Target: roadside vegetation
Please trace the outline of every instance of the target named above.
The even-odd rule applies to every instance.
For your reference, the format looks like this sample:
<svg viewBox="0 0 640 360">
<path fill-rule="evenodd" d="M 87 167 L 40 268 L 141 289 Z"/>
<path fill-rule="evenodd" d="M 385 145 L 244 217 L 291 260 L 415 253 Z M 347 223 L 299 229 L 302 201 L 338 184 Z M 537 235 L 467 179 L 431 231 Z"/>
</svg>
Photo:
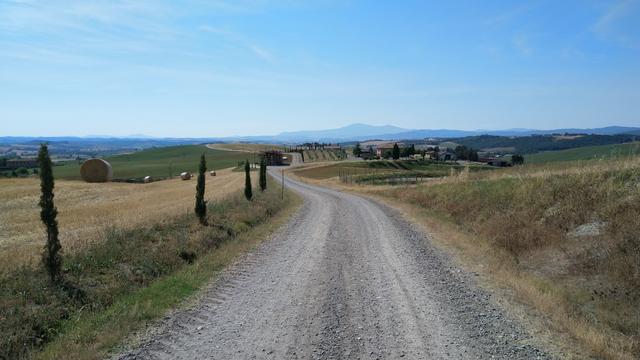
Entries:
<svg viewBox="0 0 640 360">
<path fill-rule="evenodd" d="M 456 226 L 467 236 L 458 236 L 458 248 L 462 249 L 502 287 L 510 288 L 520 300 L 546 316 L 556 331 L 568 334 L 593 356 L 610 359 L 632 359 L 640 357 L 640 226 L 640 158 L 606 162 L 577 163 L 572 167 L 565 163 L 564 168 L 545 170 L 538 166 L 515 168 L 487 173 L 459 174 L 442 182 L 368 190 L 374 194 L 399 204 L 410 204 L 417 218 L 443 220 Z"/>
<path fill-rule="evenodd" d="M 211 149 L 203 145 L 185 145 L 151 149 L 124 155 L 118 155 L 104 158 L 113 166 L 114 180 L 122 181 L 127 180 L 142 182 L 142 178 L 149 176 L 157 180 L 177 177 L 180 173 L 185 171 L 193 173 L 197 172 L 199 165 L 199 157 L 204 152 L 209 170 L 218 170 L 235 166 L 237 162 L 247 159 L 247 154 L 242 152 Z M 83 161 L 71 161 L 54 166 L 54 176 L 58 179 L 80 179 L 80 166 Z"/>
<path fill-rule="evenodd" d="M 51 282 L 47 273 L 42 266 L 24 266 L 5 270 L 0 277 L 0 358 L 42 357 L 47 358 L 101 358 L 131 332 L 141 327 L 145 321 L 157 317 L 195 291 L 236 256 L 257 243 L 264 235 L 253 230 L 266 226 L 269 220 L 296 202 L 295 198 L 288 196 L 282 201 L 277 187 L 271 186 L 254 194 L 251 202 L 246 201 L 240 190 L 224 199 L 207 203 L 207 226 L 202 226 L 200 221 L 189 212 L 155 220 L 132 228 L 106 227 L 95 242 L 79 251 L 64 254 L 64 238 L 60 237 L 63 243 L 62 274 L 65 287 Z M 61 215 L 65 210 L 63 206 L 57 205 Z"/>
</svg>

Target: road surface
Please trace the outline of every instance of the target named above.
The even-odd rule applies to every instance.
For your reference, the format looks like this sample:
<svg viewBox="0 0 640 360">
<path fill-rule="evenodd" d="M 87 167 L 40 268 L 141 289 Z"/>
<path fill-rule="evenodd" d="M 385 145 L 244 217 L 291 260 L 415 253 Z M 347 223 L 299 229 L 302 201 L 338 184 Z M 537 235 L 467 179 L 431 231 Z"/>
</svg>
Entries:
<svg viewBox="0 0 640 360">
<path fill-rule="evenodd" d="M 521 327 L 490 301 L 488 294 L 474 286 L 473 275 L 457 269 L 445 255 L 433 247 L 425 236 L 405 221 L 395 211 L 373 201 L 349 194 L 287 180 L 287 186 L 304 196 L 304 204 L 298 213 L 274 236 L 223 273 L 193 308 L 171 315 L 137 348 L 116 357 L 123 359 L 460 359 L 521 359 L 550 358 L 547 354 L 530 345 L 531 340 Z"/>
</svg>

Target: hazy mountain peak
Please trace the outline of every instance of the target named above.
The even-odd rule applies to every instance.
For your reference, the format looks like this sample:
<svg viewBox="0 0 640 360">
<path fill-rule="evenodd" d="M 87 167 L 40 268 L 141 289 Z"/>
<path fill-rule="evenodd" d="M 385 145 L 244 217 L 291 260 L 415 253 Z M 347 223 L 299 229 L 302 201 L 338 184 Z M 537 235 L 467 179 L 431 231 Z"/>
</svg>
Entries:
<svg viewBox="0 0 640 360">
<path fill-rule="evenodd" d="M 286 139 L 291 138 L 304 138 L 312 140 L 319 139 L 346 139 L 356 137 L 360 137 L 375 136 L 393 133 L 398 133 L 407 131 L 409 130 L 390 125 L 371 125 L 360 123 L 355 123 L 343 127 L 332 129 L 286 132 L 280 133 L 277 137 Z"/>
</svg>

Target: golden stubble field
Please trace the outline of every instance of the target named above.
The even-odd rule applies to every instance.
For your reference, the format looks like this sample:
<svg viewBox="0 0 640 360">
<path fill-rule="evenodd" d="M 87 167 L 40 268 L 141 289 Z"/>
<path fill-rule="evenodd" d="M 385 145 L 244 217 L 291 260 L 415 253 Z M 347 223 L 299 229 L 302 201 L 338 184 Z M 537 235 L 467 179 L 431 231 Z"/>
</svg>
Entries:
<svg viewBox="0 0 640 360">
<path fill-rule="evenodd" d="M 196 178 L 188 181 L 177 179 L 161 181 L 148 184 L 113 183 L 91 184 L 78 181 L 57 180 L 55 184 L 55 203 L 57 208 L 61 242 L 64 252 L 74 252 L 100 239 L 103 231 L 108 227 L 128 228 L 161 221 L 174 216 L 193 211 L 195 195 Z M 34 265 L 39 261 L 45 241 L 45 230 L 39 219 L 39 181 L 36 177 L 27 179 L 0 179 L 0 273 L 24 265 Z M 216 177 L 206 176 L 206 199 L 211 202 L 222 198 L 244 187 L 244 173 L 227 170 L 218 171 Z"/>
</svg>

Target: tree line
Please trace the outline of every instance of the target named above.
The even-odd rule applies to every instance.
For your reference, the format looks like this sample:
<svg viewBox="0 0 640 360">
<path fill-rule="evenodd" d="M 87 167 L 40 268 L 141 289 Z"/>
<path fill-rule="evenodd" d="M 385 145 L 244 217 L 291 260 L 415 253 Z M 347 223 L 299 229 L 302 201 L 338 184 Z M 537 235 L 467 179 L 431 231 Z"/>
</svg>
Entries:
<svg viewBox="0 0 640 360">
<path fill-rule="evenodd" d="M 548 151 L 561 150 L 580 147 L 602 145 L 626 143 L 640 140 L 640 136 L 631 134 L 611 135 L 581 134 L 557 134 L 553 135 L 536 135 L 516 137 L 512 137 L 488 135 L 475 136 L 453 139 L 450 141 L 472 148 L 480 149 L 491 148 L 514 148 L 514 153 L 525 154 L 534 153 L 542 151 Z"/>
</svg>

